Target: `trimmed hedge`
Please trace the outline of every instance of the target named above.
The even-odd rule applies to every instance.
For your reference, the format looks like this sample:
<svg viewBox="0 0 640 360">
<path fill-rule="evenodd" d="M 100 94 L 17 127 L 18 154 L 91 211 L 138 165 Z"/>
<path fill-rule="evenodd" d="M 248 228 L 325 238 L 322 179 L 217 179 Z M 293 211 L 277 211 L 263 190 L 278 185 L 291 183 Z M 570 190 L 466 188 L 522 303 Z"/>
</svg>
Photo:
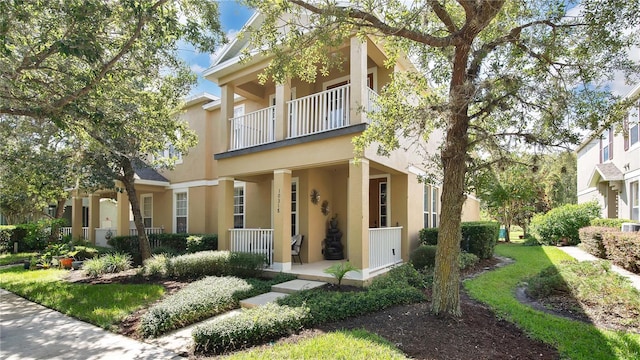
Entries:
<svg viewBox="0 0 640 360">
<path fill-rule="evenodd" d="M 174 277 L 191 279 L 198 278 L 205 276 L 219 276 L 230 275 L 247 278 L 248 277 L 255 277 L 259 275 L 264 266 L 265 260 L 263 255 L 247 253 L 239 253 L 224 251 L 204 251 L 191 254 L 180 255 L 175 257 L 171 257 L 162 255 L 155 255 L 151 258 L 146 260 L 140 273 L 146 276 Z"/>
<path fill-rule="evenodd" d="M 182 327 L 238 307 L 238 301 L 233 294 L 238 291 L 247 291 L 251 289 L 251 285 L 244 280 L 234 277 L 207 277 L 189 284 L 174 295 L 169 296 L 156 305 L 150 308 L 148 312 L 143 315 L 140 322 L 140 331 L 144 337 L 157 336 L 171 330 Z"/>
<path fill-rule="evenodd" d="M 435 262 L 437 246 L 435 245 L 421 245 L 413 251 L 410 255 L 410 261 L 416 269 L 420 270 L 429 267 L 435 267 Z"/>
<path fill-rule="evenodd" d="M 499 223 L 488 221 L 479 221 L 477 222 L 463 222 L 461 225 L 461 249 L 469 253 L 475 254 L 481 259 L 492 258 L 494 249 L 499 237 Z M 420 231 L 420 242 L 425 245 L 437 245 L 438 228 L 425 228 Z"/>
<path fill-rule="evenodd" d="M 168 252 L 174 254 L 178 254 L 193 253 L 201 251 L 213 250 L 217 250 L 218 244 L 217 234 L 197 234 L 175 233 L 163 233 L 161 234 L 152 234 L 148 235 L 150 241 L 155 241 L 159 242 L 161 248 L 161 252 Z M 131 254 L 135 263 L 139 264 L 142 262 L 139 250 L 138 236 L 116 236 L 108 240 L 108 244 L 114 248 L 117 252 L 123 252 Z"/>
<path fill-rule="evenodd" d="M 529 229 L 531 234 L 540 243 L 546 245 L 557 244 L 561 238 L 567 238 L 569 245 L 575 245 L 580 242 L 579 233 L 579 229 L 590 225 L 591 220 L 597 218 L 600 214 L 600 205 L 596 202 L 589 202 L 581 204 L 567 204 L 551 210 L 545 214 L 541 214 L 535 215 L 531 221 Z"/>
<path fill-rule="evenodd" d="M 15 228 L 15 226 L 0 226 L 0 253 L 12 252 L 13 250 L 13 243 L 11 240 L 13 231 Z"/>
<path fill-rule="evenodd" d="M 607 258 L 615 264 L 635 273 L 640 273 L 640 232 L 622 232 L 617 231 L 613 232 L 607 232 L 602 234 L 603 239 L 602 241 L 607 254 Z"/>
<path fill-rule="evenodd" d="M 264 306 L 245 310 L 237 315 L 215 320 L 210 323 L 197 326 L 192 332 L 195 345 L 195 351 L 199 353 L 206 352 L 212 352 L 217 353 L 244 348 L 256 344 L 260 344 L 303 329 L 310 316 L 308 308 L 283 306 L 271 303 Z"/>
<path fill-rule="evenodd" d="M 632 220 L 628 219 L 624 219 L 600 218 L 595 218 L 590 221 L 590 225 L 596 227 L 600 227 L 615 228 L 616 230 L 620 230 L 622 225 L 622 223 L 636 223 L 637 221 Z"/>
<path fill-rule="evenodd" d="M 581 244 L 580 247 L 589 253 L 599 258 L 606 259 L 607 255 L 606 250 L 603 244 L 603 234 L 609 232 L 614 232 L 617 230 L 615 228 L 599 226 L 590 226 L 579 229 L 579 236 Z"/>
</svg>

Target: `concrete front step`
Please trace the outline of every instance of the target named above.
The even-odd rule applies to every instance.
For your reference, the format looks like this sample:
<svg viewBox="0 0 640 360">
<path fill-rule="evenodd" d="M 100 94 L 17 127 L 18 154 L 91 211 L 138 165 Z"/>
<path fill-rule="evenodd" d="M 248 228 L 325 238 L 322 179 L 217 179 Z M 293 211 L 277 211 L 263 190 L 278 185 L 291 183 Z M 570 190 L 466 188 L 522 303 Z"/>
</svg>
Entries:
<svg viewBox="0 0 640 360">
<path fill-rule="evenodd" d="M 278 292 L 269 292 L 251 298 L 245 299 L 240 301 L 240 306 L 243 308 L 252 308 L 276 301 L 279 298 L 284 297 L 289 295 L 289 294 Z"/>
<path fill-rule="evenodd" d="M 326 284 L 326 282 L 307 280 L 297 279 L 274 285 L 271 288 L 272 292 L 276 292 L 290 294 L 304 290 L 307 290 L 320 287 Z"/>
</svg>

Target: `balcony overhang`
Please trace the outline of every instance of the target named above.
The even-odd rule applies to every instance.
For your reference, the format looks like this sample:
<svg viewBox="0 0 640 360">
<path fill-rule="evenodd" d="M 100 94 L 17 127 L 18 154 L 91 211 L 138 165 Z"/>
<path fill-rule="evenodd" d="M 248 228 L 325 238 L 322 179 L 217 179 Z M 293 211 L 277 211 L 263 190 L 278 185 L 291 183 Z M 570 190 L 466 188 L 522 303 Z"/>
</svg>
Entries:
<svg viewBox="0 0 640 360">
<path fill-rule="evenodd" d="M 274 142 L 241 149 L 228 151 L 223 153 L 214 154 L 214 159 L 219 160 L 270 150 L 321 140 L 339 136 L 355 134 L 363 132 L 366 128 L 368 124 L 366 123 L 361 123 L 319 133 L 316 133 L 304 136 L 286 139 Z"/>
</svg>

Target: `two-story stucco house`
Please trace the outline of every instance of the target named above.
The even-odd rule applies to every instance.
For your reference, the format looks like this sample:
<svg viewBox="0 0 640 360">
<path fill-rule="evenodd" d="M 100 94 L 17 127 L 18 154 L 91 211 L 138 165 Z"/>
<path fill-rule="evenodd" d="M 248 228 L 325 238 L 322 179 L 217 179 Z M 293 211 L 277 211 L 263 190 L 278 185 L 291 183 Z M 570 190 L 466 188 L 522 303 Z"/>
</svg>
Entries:
<svg viewBox="0 0 640 360">
<path fill-rule="evenodd" d="M 258 76 L 269 63 L 269 58 L 255 57 L 247 62 L 240 62 L 240 52 L 248 45 L 245 39 L 235 39 L 223 49 L 204 76 L 221 87 L 221 98 L 205 94 L 188 99 L 183 117 L 198 135 L 199 144 L 182 158 L 172 171 L 139 173 L 136 182 L 145 224 L 151 228 L 161 228 L 166 232 L 218 233 L 220 250 L 264 252 L 273 270 L 303 273 L 309 263 L 323 269 L 331 265 L 329 258 L 348 260 L 360 270 L 359 280 L 366 280 L 380 270 L 408 259 L 410 251 L 418 245 L 418 233 L 421 228 L 437 226 L 440 206 L 440 185 L 420 183 L 422 158 L 414 151 L 397 150 L 388 157 L 377 155 L 375 148 L 367 149 L 361 158 L 355 160 L 352 138 L 362 133 L 368 126 L 366 111 L 381 88 L 388 83 L 393 72 L 414 70 L 409 61 L 402 61 L 392 70 L 383 66 L 387 55 L 370 37 L 363 40 L 354 36 L 338 50 L 348 59 L 341 70 L 335 70 L 311 83 L 290 79 L 283 84 L 259 83 Z M 118 193 L 118 217 L 116 234 L 130 233 L 129 208 L 125 194 Z M 470 196 L 464 208 L 463 220 L 478 220 L 480 203 Z M 300 255 L 301 265 L 292 262 L 292 235 L 304 235 Z M 336 217 L 339 231 L 332 234 L 335 248 L 327 249 L 327 229 L 330 219 Z M 435 132 L 430 141 L 422 146 L 436 154 L 441 140 L 440 132 Z M 248 27 L 260 23 L 260 14 L 249 19 Z M 96 237 L 89 228 L 89 237 Z M 99 226 L 100 219 L 91 223 Z"/>
<path fill-rule="evenodd" d="M 602 217 L 640 220 L 639 184 L 640 180 L 640 101 L 629 109 L 623 125 L 623 131 L 619 131 L 614 127 L 601 129 L 592 135 L 577 148 L 577 187 L 579 203 L 596 200 L 602 205 Z M 637 98 L 640 93 L 640 83 L 625 96 L 629 99 Z"/>
</svg>

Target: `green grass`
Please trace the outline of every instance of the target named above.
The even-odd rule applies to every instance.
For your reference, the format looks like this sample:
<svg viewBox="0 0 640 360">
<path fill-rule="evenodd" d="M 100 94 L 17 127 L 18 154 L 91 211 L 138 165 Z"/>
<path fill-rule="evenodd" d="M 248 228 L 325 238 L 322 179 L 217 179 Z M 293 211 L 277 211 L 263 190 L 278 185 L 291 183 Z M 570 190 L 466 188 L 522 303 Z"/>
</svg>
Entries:
<svg viewBox="0 0 640 360">
<path fill-rule="evenodd" d="M 387 341 L 381 337 L 363 330 L 344 330 L 325 334 L 302 340 L 296 344 L 288 343 L 278 343 L 266 349 L 262 348 L 257 348 L 232 354 L 222 358 L 227 359 L 364 359 L 409 359 L 404 354 Z"/>
<path fill-rule="evenodd" d="M 32 301 L 74 317 L 107 329 L 123 320 L 126 316 L 138 309 L 164 296 L 164 287 L 157 285 L 101 284 L 97 285 L 81 284 L 73 284 L 60 280 L 60 276 L 64 274 L 65 270 L 54 269 L 31 271 L 25 270 L 19 267 L 13 267 L 0 270 L 0 287 Z"/>
<path fill-rule="evenodd" d="M 0 254 L 0 266 L 14 264 L 21 263 L 25 260 L 29 259 L 33 256 L 37 256 L 38 252 L 23 252 L 14 254 L 12 253 Z"/>
<path fill-rule="evenodd" d="M 517 301 L 514 295 L 515 289 L 519 282 L 536 274 L 545 268 L 571 258 L 556 247 L 529 247 L 513 244 L 496 246 L 496 254 L 517 260 L 514 264 L 487 273 L 475 279 L 467 281 L 463 284 L 472 297 L 490 305 L 498 316 L 513 322 L 534 338 L 550 344 L 557 348 L 563 356 L 573 359 L 640 359 L 640 334 L 604 330 L 585 323 L 564 319 L 537 311 Z"/>
</svg>

